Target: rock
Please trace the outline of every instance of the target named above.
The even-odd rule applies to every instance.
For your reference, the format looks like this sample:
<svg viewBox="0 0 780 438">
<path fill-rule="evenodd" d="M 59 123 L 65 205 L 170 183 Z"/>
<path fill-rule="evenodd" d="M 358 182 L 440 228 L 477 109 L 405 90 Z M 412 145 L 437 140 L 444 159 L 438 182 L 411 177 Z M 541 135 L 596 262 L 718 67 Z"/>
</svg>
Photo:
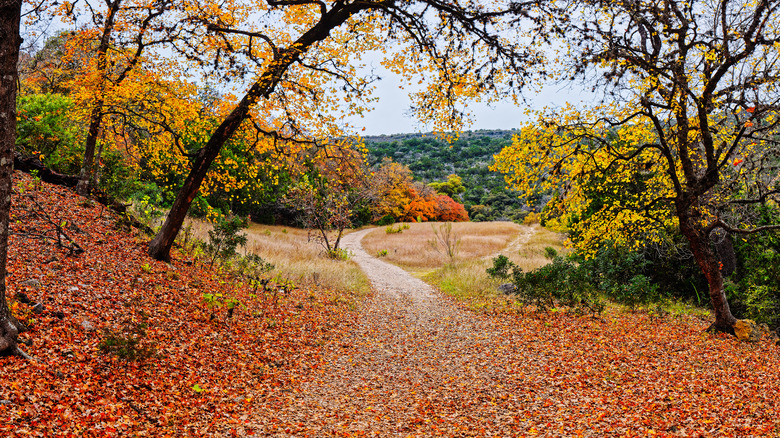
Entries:
<svg viewBox="0 0 780 438">
<path fill-rule="evenodd" d="M 752 320 L 747 319 L 743 320 L 739 320 L 735 323 L 734 328 L 736 337 L 741 341 L 750 342 L 757 342 L 761 336 L 761 332 L 759 326 Z"/>
<path fill-rule="evenodd" d="M 75 292 L 79 291 L 79 288 L 77 286 L 73 286 L 69 288 L 68 287 L 68 292 Z"/>
<path fill-rule="evenodd" d="M 506 283 L 498 286 L 498 291 L 502 293 L 507 295 L 515 293 L 516 289 L 515 285 L 511 283 Z"/>
<path fill-rule="evenodd" d="M 42 285 L 40 281 L 36 279 L 29 279 L 19 283 L 20 286 L 26 286 L 34 288 L 40 288 Z"/>
<path fill-rule="evenodd" d="M 33 306 L 32 311 L 36 314 L 42 314 L 45 309 L 44 305 L 41 303 L 37 303 Z"/>
<path fill-rule="evenodd" d="M 94 331 L 95 329 L 91 322 L 87 320 L 83 320 L 82 322 L 81 320 L 81 325 L 84 330 L 89 332 L 90 331 Z"/>
<path fill-rule="evenodd" d="M 29 304 L 32 302 L 27 295 L 21 292 L 18 292 L 16 295 L 18 301 L 23 304 Z"/>
</svg>

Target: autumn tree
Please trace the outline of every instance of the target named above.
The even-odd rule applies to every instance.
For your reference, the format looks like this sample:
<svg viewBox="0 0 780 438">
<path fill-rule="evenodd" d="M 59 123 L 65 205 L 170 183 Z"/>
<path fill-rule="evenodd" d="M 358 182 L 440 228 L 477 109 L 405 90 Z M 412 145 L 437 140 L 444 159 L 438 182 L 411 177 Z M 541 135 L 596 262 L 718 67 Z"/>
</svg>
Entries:
<svg viewBox="0 0 780 438">
<path fill-rule="evenodd" d="M 458 198 L 459 200 L 462 193 L 466 192 L 466 187 L 463 186 L 462 178 L 455 174 L 449 174 L 446 181 L 429 183 L 429 186 L 437 192 L 448 196 L 453 199 Z"/>
<path fill-rule="evenodd" d="M 80 194 L 88 194 L 95 175 L 95 161 L 99 137 L 104 129 L 104 119 L 107 114 L 124 114 L 122 107 L 125 103 L 127 94 L 133 95 L 133 91 L 122 90 L 123 83 L 142 67 L 146 67 L 143 75 L 153 74 L 150 61 L 146 56 L 148 51 L 170 41 L 176 33 L 176 24 L 168 19 L 176 4 L 173 0 L 117 0 L 91 1 L 80 2 L 64 2 L 56 8 L 57 14 L 64 20 L 71 22 L 75 28 L 71 33 L 59 36 L 66 39 L 62 47 L 61 55 L 71 67 L 77 66 L 81 70 L 74 74 L 76 83 L 71 88 L 81 95 L 84 106 L 88 110 L 84 152 L 77 189 Z"/>
<path fill-rule="evenodd" d="M 715 319 L 710 329 L 731 332 L 736 321 L 726 297 L 720 261 L 712 243 L 714 235 L 755 233 L 780 228 L 780 225 L 755 226 L 749 214 L 757 206 L 777 210 L 778 193 L 777 171 L 780 155 L 777 141 L 780 104 L 779 2 L 770 0 L 745 1 L 585 1 L 571 2 L 565 35 L 560 51 L 562 76 L 587 79 L 606 92 L 603 104 L 584 109 L 567 108 L 541 112 L 537 121 L 524 127 L 511 146 L 497 156 L 496 168 L 507 174 L 508 183 L 525 193 L 554 189 L 559 195 L 550 205 L 569 212 L 583 247 L 608 240 L 634 247 L 650 242 L 662 242 L 669 231 L 678 230 L 686 239 L 695 260 L 707 280 Z"/>
<path fill-rule="evenodd" d="M 20 47 L 22 40 L 19 34 L 22 0 L 0 0 L 0 76 L 0 354 L 17 352 L 17 335 L 24 328 L 11 314 L 6 297 L 6 282 L 9 233 L 9 222 L 11 203 L 13 165 L 16 134 L 16 101 L 18 74 L 17 67 Z"/>
<path fill-rule="evenodd" d="M 284 203 L 296 211 L 298 220 L 303 227 L 309 230 L 309 238 L 322 244 L 328 255 L 332 257 L 341 257 L 340 246 L 342 236 L 345 229 L 352 227 L 355 223 L 360 209 L 366 207 L 374 201 L 374 195 L 367 181 L 368 176 L 361 150 L 355 148 L 353 141 L 342 141 L 320 146 L 306 160 L 307 172 L 300 176 L 284 196 Z"/>
<path fill-rule="evenodd" d="M 186 29 L 174 43 L 180 52 L 199 67 L 213 66 L 213 74 L 226 81 L 235 81 L 246 90 L 236 106 L 213 131 L 205 145 L 193 155 L 191 169 L 160 231 L 149 244 L 149 255 L 165 261 L 170 258 L 170 249 L 201 183 L 223 145 L 243 123 L 251 123 L 258 131 L 270 137 L 286 140 L 317 137 L 332 138 L 341 135 L 335 114 L 358 113 L 366 110 L 366 96 L 370 91 L 371 75 L 362 75 L 355 66 L 362 54 L 375 50 L 387 53 L 387 65 L 410 78 L 421 77 L 428 81 L 427 91 L 416 95 L 415 107 L 422 120 L 438 122 L 440 128 L 457 126 L 465 120 L 460 105 L 464 99 L 475 98 L 483 92 L 511 92 L 523 82 L 525 67 L 538 64 L 541 59 L 527 43 L 531 37 L 516 44 L 502 38 L 508 16 L 522 14 L 529 26 L 523 30 L 530 36 L 543 15 L 535 2 L 484 5 L 470 2 L 408 1 L 290 1 L 269 0 L 242 4 L 230 2 L 217 4 L 194 2 L 183 7 L 188 13 L 183 22 Z"/>
</svg>

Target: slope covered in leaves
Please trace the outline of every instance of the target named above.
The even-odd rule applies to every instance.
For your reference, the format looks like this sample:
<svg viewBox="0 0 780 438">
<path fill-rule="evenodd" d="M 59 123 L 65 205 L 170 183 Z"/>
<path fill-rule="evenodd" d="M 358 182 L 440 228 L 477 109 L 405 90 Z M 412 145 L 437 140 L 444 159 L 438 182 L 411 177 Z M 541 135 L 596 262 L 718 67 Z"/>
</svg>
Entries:
<svg viewBox="0 0 780 438">
<path fill-rule="evenodd" d="M 97 204 L 90 203 L 65 189 L 35 182 L 27 175 L 16 173 L 8 282 L 12 308 L 32 330 L 20 336 L 27 344 L 21 347 L 38 360 L 29 361 L 16 357 L 0 357 L 0 436 L 82 437 L 133 436 L 229 436 L 261 406 L 273 406 L 284 392 L 294 390 L 297 382 L 321 365 L 320 348 L 354 318 L 352 298 L 335 291 L 298 289 L 278 296 L 278 303 L 258 292 L 256 296 L 238 281 L 191 260 L 185 254 L 175 254 L 172 265 L 154 261 L 145 255 L 145 238 L 118 225 L 118 218 Z M 143 361 L 128 361 L 101 349 L 101 342 L 136 339 L 136 355 L 152 354 Z M 219 293 L 242 302 L 229 319 L 225 307 L 208 307 L 203 294 Z M 56 246 L 56 226 L 85 252 L 80 253 L 68 238 L 61 237 L 61 246 Z M 40 315 L 32 310 L 34 302 L 44 305 Z"/>
</svg>

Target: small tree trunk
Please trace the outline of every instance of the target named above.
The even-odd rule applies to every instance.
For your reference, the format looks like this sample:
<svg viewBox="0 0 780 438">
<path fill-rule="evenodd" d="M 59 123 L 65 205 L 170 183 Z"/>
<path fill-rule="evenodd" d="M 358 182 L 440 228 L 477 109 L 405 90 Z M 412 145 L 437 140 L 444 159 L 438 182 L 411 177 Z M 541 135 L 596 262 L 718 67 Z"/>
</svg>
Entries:
<svg viewBox="0 0 780 438">
<path fill-rule="evenodd" d="M 688 240 L 695 259 L 708 282 L 709 293 L 715 316 L 715 320 L 708 330 L 734 334 L 734 325 L 737 320 L 732 314 L 726 296 L 720 262 L 711 244 L 709 237 L 699 224 L 701 218 L 695 217 L 680 218 L 681 232 Z"/>
<path fill-rule="evenodd" d="M 100 127 L 102 123 L 103 99 L 98 98 L 93 107 L 90 117 L 90 123 L 87 137 L 85 145 L 85 149 L 78 183 L 76 187 L 76 192 L 84 196 L 89 194 L 93 171 L 95 150 Z"/>
<path fill-rule="evenodd" d="M 6 283 L 10 209 L 11 205 L 12 181 L 16 132 L 16 99 L 18 75 L 17 66 L 20 45 L 22 41 L 19 32 L 22 0 L 0 0 L 0 354 L 17 352 L 17 335 L 23 328 L 11 314 L 6 298 Z"/>
</svg>

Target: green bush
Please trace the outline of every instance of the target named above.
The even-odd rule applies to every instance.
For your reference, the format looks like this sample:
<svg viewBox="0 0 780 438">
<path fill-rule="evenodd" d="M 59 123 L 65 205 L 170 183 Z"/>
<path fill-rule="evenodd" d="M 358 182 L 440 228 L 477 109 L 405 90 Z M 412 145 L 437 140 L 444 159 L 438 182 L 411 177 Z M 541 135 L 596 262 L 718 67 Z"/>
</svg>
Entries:
<svg viewBox="0 0 780 438">
<path fill-rule="evenodd" d="M 559 305 L 573 308 L 582 313 L 600 314 L 603 310 L 604 306 L 592 286 L 587 272 L 584 268 L 570 260 L 556 255 L 550 263 L 531 272 L 526 273 L 503 256 L 493 259 L 493 267 L 488 269 L 488 273 L 495 278 L 508 278 L 511 268 L 511 281 L 515 287 L 515 293 L 523 305 L 534 305 L 537 309 L 545 311 Z"/>
<path fill-rule="evenodd" d="M 68 114 L 74 106 L 69 97 L 58 94 L 34 94 L 20 97 L 17 104 L 18 121 L 16 147 L 23 155 L 39 157 L 44 165 L 58 172 L 69 174 L 76 174 L 80 171 L 83 149 L 77 135 L 78 127 L 70 121 Z"/>
<path fill-rule="evenodd" d="M 396 234 L 401 233 L 405 230 L 409 229 L 410 225 L 405 223 L 403 224 L 398 224 L 397 228 L 393 225 L 390 225 L 385 228 L 385 232 L 388 234 Z"/>
<path fill-rule="evenodd" d="M 734 245 L 737 258 L 737 268 L 735 273 L 727 284 L 727 294 L 734 314 L 739 318 L 749 318 L 761 323 L 765 323 L 772 328 L 780 328 L 780 233 L 774 232 L 744 236 L 734 239 Z M 758 211 L 759 217 L 757 225 L 767 225 L 780 222 L 780 213 L 769 208 L 763 208 Z"/>
<path fill-rule="evenodd" d="M 518 270 L 520 269 L 517 265 L 510 261 L 508 257 L 504 255 L 500 255 L 492 260 L 493 266 L 485 271 L 490 277 L 495 278 L 502 280 L 507 280 L 511 276 L 510 271 Z"/>
<path fill-rule="evenodd" d="M 218 260 L 225 262 L 231 259 L 237 255 L 237 247 L 246 245 L 247 239 L 247 235 L 239 231 L 248 227 L 248 220 L 244 217 L 230 216 L 228 217 L 220 217 L 213 225 L 213 229 L 208 232 L 209 236 L 209 241 L 204 244 L 204 251 L 211 260 L 211 266 Z"/>
<path fill-rule="evenodd" d="M 392 225 L 395 223 L 395 219 L 392 215 L 388 214 L 378 220 L 376 223 L 377 226 L 383 226 Z"/>
</svg>

